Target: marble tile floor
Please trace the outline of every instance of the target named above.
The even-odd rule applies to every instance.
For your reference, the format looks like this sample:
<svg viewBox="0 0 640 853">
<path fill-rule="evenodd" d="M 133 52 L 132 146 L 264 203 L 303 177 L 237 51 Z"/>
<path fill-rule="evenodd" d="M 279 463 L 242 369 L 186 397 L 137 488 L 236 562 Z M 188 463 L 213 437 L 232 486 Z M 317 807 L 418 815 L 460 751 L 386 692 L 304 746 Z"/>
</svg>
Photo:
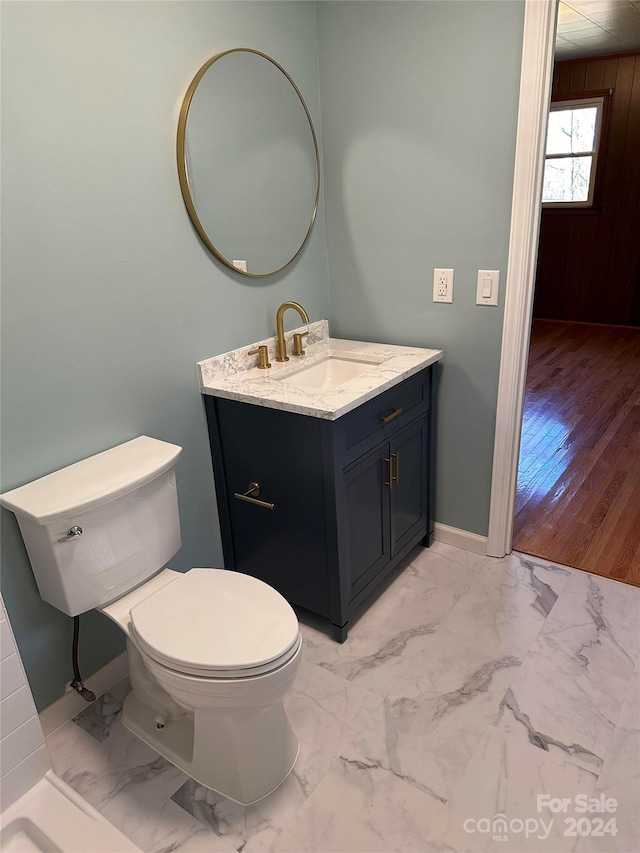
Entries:
<svg viewBox="0 0 640 853">
<path fill-rule="evenodd" d="M 126 682 L 100 699 L 47 739 L 56 771 L 146 853 L 201 851 L 364 853 L 441 853 L 445 851 L 504 851 L 508 853 L 638 853 L 640 845 L 640 589 L 514 553 L 500 560 L 478 556 L 437 542 L 429 549 L 417 548 L 353 625 L 345 645 L 335 644 L 324 621 L 300 612 L 305 654 L 297 681 L 285 704 L 302 746 L 294 772 L 273 795 L 250 807 L 241 807 L 195 783 L 124 729 L 119 718 Z"/>
</svg>

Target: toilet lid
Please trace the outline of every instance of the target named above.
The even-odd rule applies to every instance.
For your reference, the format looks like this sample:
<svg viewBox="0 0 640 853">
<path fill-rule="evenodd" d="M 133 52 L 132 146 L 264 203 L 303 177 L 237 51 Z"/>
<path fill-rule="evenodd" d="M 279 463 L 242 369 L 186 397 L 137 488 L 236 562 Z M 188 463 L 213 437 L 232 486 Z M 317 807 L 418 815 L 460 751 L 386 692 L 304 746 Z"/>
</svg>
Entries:
<svg viewBox="0 0 640 853">
<path fill-rule="evenodd" d="M 297 618 L 291 606 L 276 590 L 254 577 L 230 570 L 194 568 L 132 608 L 130 614 L 136 638 L 143 650 L 159 662 L 179 671 L 210 673 L 217 671 L 221 673 L 254 669 L 278 660 L 297 647 L 299 640 L 299 628 Z"/>
</svg>

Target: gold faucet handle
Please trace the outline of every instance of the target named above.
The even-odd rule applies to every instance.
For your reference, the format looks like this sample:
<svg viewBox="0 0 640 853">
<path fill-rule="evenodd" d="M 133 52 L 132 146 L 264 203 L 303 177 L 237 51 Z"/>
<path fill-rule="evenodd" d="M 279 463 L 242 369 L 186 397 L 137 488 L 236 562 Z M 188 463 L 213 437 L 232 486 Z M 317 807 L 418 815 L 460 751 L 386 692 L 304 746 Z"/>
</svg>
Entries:
<svg viewBox="0 0 640 853">
<path fill-rule="evenodd" d="M 248 355 L 259 355 L 258 369 L 266 369 L 271 367 L 271 363 L 269 361 L 268 349 L 267 345 L 261 345 L 256 348 L 248 351 Z"/>
<path fill-rule="evenodd" d="M 292 355 L 297 356 L 301 356 L 305 354 L 305 351 L 302 347 L 302 339 L 309 334 L 308 330 L 301 333 L 294 333 L 293 338 L 293 344 Z"/>
</svg>

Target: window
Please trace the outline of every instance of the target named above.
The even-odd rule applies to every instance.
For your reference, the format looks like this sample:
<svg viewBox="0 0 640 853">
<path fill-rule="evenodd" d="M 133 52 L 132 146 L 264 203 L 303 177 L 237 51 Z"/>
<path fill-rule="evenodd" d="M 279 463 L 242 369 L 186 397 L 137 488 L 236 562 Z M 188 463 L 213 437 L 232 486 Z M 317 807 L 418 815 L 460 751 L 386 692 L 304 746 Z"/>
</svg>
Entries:
<svg viewBox="0 0 640 853">
<path fill-rule="evenodd" d="M 606 93 L 580 96 L 565 100 L 552 102 L 548 124 L 542 201 L 546 206 L 565 207 L 590 207 L 594 205 L 598 159 L 607 98 Z"/>
</svg>

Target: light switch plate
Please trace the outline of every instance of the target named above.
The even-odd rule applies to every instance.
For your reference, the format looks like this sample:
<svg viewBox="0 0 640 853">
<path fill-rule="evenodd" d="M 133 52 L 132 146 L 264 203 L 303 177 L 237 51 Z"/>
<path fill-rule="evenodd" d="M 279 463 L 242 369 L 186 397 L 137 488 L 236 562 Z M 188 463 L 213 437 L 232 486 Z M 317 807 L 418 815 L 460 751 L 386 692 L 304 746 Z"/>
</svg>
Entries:
<svg viewBox="0 0 640 853">
<path fill-rule="evenodd" d="M 476 304 L 481 305 L 485 305 L 498 306 L 498 301 L 500 270 L 479 270 L 477 280 L 477 289 Z"/>
<path fill-rule="evenodd" d="M 246 272 L 247 272 L 247 261 L 245 260 L 233 260 L 232 263 L 235 268 L 241 271 Z"/>
</svg>

